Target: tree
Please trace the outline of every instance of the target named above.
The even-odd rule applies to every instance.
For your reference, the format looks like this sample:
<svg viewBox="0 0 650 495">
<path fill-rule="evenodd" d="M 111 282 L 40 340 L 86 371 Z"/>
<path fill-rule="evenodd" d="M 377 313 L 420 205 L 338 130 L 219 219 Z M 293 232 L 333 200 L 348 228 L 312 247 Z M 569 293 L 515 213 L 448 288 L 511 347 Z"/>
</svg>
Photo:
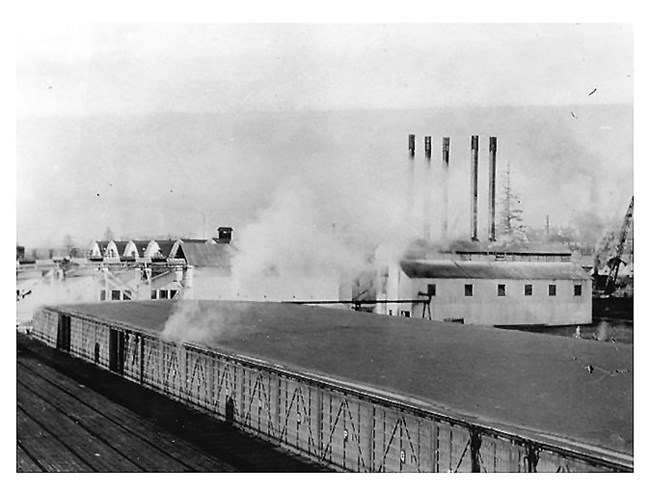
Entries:
<svg viewBox="0 0 650 495">
<path fill-rule="evenodd" d="M 521 208 L 521 201 L 518 194 L 512 187 L 510 162 L 508 163 L 506 169 L 502 182 L 501 195 L 499 203 L 499 212 L 498 235 L 500 240 L 507 243 L 527 242 L 526 228 L 523 222 L 523 211 Z"/>
</svg>

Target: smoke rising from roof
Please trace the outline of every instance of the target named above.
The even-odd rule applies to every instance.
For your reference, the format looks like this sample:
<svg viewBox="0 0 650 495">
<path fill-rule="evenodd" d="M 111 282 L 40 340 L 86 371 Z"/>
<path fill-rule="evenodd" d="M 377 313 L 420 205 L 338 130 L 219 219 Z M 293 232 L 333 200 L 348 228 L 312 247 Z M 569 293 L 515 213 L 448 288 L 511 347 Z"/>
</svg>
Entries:
<svg viewBox="0 0 650 495">
<path fill-rule="evenodd" d="M 174 305 L 172 313 L 166 322 L 160 337 L 164 340 L 175 342 L 181 344 L 188 343 L 207 344 L 205 345 L 216 344 L 221 338 L 234 336 L 238 334 L 241 323 L 237 317 L 237 312 L 221 311 L 214 307 L 195 300 L 186 300 Z"/>
</svg>

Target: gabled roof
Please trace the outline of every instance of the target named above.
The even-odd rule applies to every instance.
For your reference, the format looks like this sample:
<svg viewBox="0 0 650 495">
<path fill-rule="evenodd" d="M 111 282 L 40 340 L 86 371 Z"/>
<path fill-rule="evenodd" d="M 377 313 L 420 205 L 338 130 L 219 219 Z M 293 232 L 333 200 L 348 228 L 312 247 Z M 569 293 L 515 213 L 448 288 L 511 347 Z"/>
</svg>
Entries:
<svg viewBox="0 0 650 495">
<path fill-rule="evenodd" d="M 139 240 L 137 241 L 128 241 L 131 242 L 135 247 L 135 249 L 138 254 L 138 258 L 144 258 L 144 256 L 147 250 L 147 247 L 151 241 L 145 241 Z"/>
<path fill-rule="evenodd" d="M 589 275 L 580 266 L 566 262 L 523 262 L 513 261 L 489 262 L 442 260 L 406 260 L 401 262 L 401 268 L 409 278 L 456 279 L 503 279 L 526 280 L 590 280 Z"/>
<path fill-rule="evenodd" d="M 159 248 L 159 251 L 163 258 L 167 259 L 168 258 L 173 247 L 176 241 L 172 240 L 173 239 L 169 239 L 167 240 L 155 240 Z"/>
<path fill-rule="evenodd" d="M 140 257 L 144 256 L 145 252 L 150 241 L 148 240 L 134 240 L 133 242 L 136 247 L 138 254 Z"/>
<path fill-rule="evenodd" d="M 128 241 L 113 241 L 117 249 L 118 255 L 121 256 L 123 255 L 125 250 L 128 243 Z"/>
<path fill-rule="evenodd" d="M 212 267 L 229 268 L 231 265 L 231 260 L 233 253 L 232 248 L 227 244 L 184 243 L 178 247 L 177 257 L 185 259 L 189 265 L 197 267 Z"/>
</svg>

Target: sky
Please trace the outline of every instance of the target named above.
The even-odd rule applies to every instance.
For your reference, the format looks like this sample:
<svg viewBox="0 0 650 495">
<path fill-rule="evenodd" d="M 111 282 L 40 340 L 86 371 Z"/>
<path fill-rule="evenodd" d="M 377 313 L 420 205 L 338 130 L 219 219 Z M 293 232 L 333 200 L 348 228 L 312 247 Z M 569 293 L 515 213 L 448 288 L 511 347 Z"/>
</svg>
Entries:
<svg viewBox="0 0 650 495">
<path fill-rule="evenodd" d="M 67 234 L 83 246 L 109 228 L 120 237 L 211 234 L 224 223 L 241 230 L 266 218 L 283 219 L 280 225 L 259 229 L 260 234 L 297 231 L 300 226 L 325 230 L 337 224 L 370 236 L 406 228 L 393 213 L 404 208 L 407 133 L 417 133 L 419 154 L 423 135 L 433 135 L 435 165 L 439 165 L 439 141 L 451 135 L 453 179 L 452 223 L 458 236 L 468 235 L 469 136 L 479 133 L 485 167 L 488 136 L 499 137 L 498 171 L 510 163 L 528 224 L 539 228 L 548 214 L 557 225 L 585 212 L 608 218 L 623 215 L 633 188 L 633 32 L 626 24 L 125 24 L 25 25 L 19 35 L 17 51 L 17 156 L 16 179 L 17 241 L 30 247 L 60 243 Z M 441 193 L 433 182 L 434 209 Z M 479 194 L 480 208 L 484 208 L 485 194 Z M 291 213 L 303 209 L 298 219 Z"/>
<path fill-rule="evenodd" d="M 75 115 L 162 112 L 286 111 L 307 109 L 342 110 L 353 108 L 393 109 L 452 106 L 579 104 L 586 101 L 585 92 L 599 87 L 598 103 L 632 104 L 632 28 L 628 25 L 576 24 L 462 25 L 403 24 L 381 25 L 339 24 L 179 24 L 59 25 L 44 30 L 41 24 L 20 34 L 18 57 L 18 115 Z"/>
</svg>

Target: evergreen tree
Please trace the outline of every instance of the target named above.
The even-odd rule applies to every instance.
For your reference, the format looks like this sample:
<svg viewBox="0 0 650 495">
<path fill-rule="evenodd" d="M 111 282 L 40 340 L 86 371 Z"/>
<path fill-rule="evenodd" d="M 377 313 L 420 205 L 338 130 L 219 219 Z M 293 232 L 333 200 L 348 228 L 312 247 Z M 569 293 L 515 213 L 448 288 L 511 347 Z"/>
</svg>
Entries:
<svg viewBox="0 0 650 495">
<path fill-rule="evenodd" d="M 497 235 L 499 240 L 504 243 L 516 243 L 527 242 L 526 228 L 523 222 L 523 212 L 519 195 L 512 187 L 510 162 L 508 163 L 502 180 L 499 204 L 499 218 L 497 230 Z"/>
</svg>

